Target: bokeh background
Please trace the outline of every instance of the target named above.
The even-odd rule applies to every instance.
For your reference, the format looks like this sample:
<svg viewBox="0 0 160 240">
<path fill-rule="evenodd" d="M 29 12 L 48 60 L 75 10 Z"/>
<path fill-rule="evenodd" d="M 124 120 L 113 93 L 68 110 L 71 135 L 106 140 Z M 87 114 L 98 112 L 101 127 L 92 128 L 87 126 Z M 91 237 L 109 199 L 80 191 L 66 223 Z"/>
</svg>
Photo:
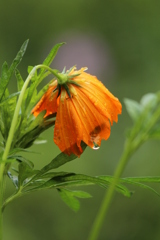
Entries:
<svg viewBox="0 0 160 240">
<path fill-rule="evenodd" d="M 139 101 L 142 96 L 149 92 L 156 92 L 160 87 L 160 2 L 155 0 L 137 0 L 131 1 L 123 0 L 119 1 L 107 0 L 47 0 L 43 1 L 27 0 L 0 0 L 0 66 L 5 60 L 10 64 L 23 42 L 29 37 L 30 41 L 28 49 L 19 68 L 24 78 L 27 78 L 27 66 L 42 63 L 52 46 L 60 41 L 68 43 L 60 49 L 52 66 L 61 70 L 65 66 L 70 67 L 76 64 L 78 68 L 88 65 L 89 73 L 96 75 L 123 104 L 123 113 L 119 118 L 119 122 L 112 127 L 110 139 L 102 144 L 99 150 L 95 151 L 88 148 L 80 158 L 63 166 L 60 170 L 82 173 L 90 175 L 112 175 L 122 152 L 127 128 L 131 127 L 132 123 L 125 109 L 123 102 L 124 98 L 129 98 Z M 72 212 L 61 200 L 57 192 L 52 190 L 35 193 L 19 199 L 14 202 L 6 208 L 4 216 L 4 225 L 5 231 L 4 240 L 16 239 L 31 240 L 69 240 L 85 240 L 88 235 L 105 193 L 104 189 L 94 186 L 83 188 L 92 194 L 94 198 L 81 200 L 81 207 L 78 213 Z M 116 194 L 108 215 L 103 226 L 99 239 L 120 240 L 160 240 L 160 198 L 152 193 L 132 186 L 128 187 L 136 193 L 129 199 L 119 194 Z M 160 141 L 150 141 L 143 145 L 130 160 L 122 176 L 144 176 L 148 175 L 155 176 L 160 175 Z M 59 150 L 53 143 L 53 129 L 51 128 L 41 136 L 49 142 L 42 146 L 33 146 L 32 150 L 42 154 L 27 154 L 28 158 L 34 161 L 36 168 L 40 168 L 58 154 Z M 16 89 L 16 81 L 14 77 L 10 86 L 14 92 Z M 10 194 L 14 189 L 9 182 L 7 193 Z M 160 193 L 160 184 L 154 186 Z"/>
</svg>

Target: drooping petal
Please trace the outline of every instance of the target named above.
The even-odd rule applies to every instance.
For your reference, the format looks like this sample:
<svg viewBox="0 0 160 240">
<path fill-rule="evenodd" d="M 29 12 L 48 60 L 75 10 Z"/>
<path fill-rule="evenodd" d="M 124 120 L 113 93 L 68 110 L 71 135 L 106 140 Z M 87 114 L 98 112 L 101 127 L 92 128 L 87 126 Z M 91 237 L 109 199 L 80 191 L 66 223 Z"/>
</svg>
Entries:
<svg viewBox="0 0 160 240">
<path fill-rule="evenodd" d="M 122 110 L 121 104 L 117 98 L 111 93 L 109 91 L 96 77 L 91 75 L 84 72 L 87 68 L 82 68 L 79 70 L 77 72 L 75 67 L 68 72 L 69 80 L 65 84 L 59 85 L 55 84 L 51 85 L 40 101 L 32 111 L 32 112 L 36 117 L 41 111 L 46 110 L 46 114 L 45 117 L 56 112 L 57 112 L 55 124 L 54 135 L 54 141 L 61 151 L 62 151 L 69 155 L 73 153 L 79 157 L 83 151 L 81 147 L 81 143 L 82 141 L 92 148 L 96 145 L 101 146 L 101 140 L 103 139 L 107 140 L 110 135 L 110 127 L 113 123 L 113 121 L 118 122 L 118 114 L 120 114 Z M 61 89 L 61 93 L 56 90 L 56 87 Z"/>
<path fill-rule="evenodd" d="M 103 139 L 108 139 L 108 138 L 110 134 L 110 123 L 108 118 L 106 117 L 105 117 L 98 112 L 98 110 L 86 96 L 81 92 L 76 99 L 74 99 L 73 103 L 77 111 L 79 117 L 81 121 L 83 132 L 82 140 L 89 146 L 93 148 L 95 144 L 99 145 L 100 146 L 102 138 Z"/>
<path fill-rule="evenodd" d="M 72 152 L 79 156 L 79 154 L 76 154 L 76 143 L 81 153 L 81 149 L 80 144 L 82 140 L 89 146 L 93 148 L 95 144 L 100 146 L 102 138 L 106 140 L 110 137 L 110 123 L 112 126 L 113 121 L 117 122 L 118 116 L 121 112 L 122 106 L 118 99 L 111 94 L 99 80 L 95 77 L 85 73 L 82 70 L 81 74 L 73 78 L 72 80 L 77 82 L 81 87 L 74 85 L 74 90 L 75 88 L 77 94 L 74 94 L 71 99 L 65 100 L 63 105 L 64 109 L 61 115 L 60 123 L 64 123 L 63 136 L 70 140 L 66 143 L 66 139 L 63 139 L 63 148 L 61 143 L 55 142 L 63 152 L 67 148 L 67 154 L 70 154 Z M 64 120 L 64 115 L 68 109 L 66 120 Z M 78 73 L 78 71 L 76 72 L 72 70 L 72 74 Z M 81 133 L 78 129 L 82 130 L 82 135 Z M 66 127 L 67 125 L 68 122 L 68 128 Z"/>
<path fill-rule="evenodd" d="M 91 75 L 84 72 L 82 74 L 77 77 L 76 76 L 76 81 L 81 84 L 82 87 L 78 89 L 80 90 L 86 94 L 86 95 L 90 100 L 96 107 L 97 108 L 99 108 L 100 113 L 110 119 L 111 125 L 113 124 L 113 121 L 117 122 L 118 120 L 118 114 L 120 114 L 122 110 L 122 108 L 121 104 L 117 98 L 112 95 L 109 91 L 96 77 L 92 76 Z"/>
<path fill-rule="evenodd" d="M 64 152 L 69 155 L 73 153 L 78 156 L 82 153 L 82 149 L 80 144 L 81 142 L 82 136 L 81 138 L 82 133 L 81 124 L 80 120 L 77 115 L 76 111 L 72 102 L 72 98 L 67 97 L 66 96 L 62 102 L 60 98 L 60 100 L 56 118 L 54 133 L 54 141 L 58 146 L 62 152 Z M 66 90 L 62 90 L 62 92 L 64 91 Z"/>
<path fill-rule="evenodd" d="M 72 153 L 76 154 L 79 157 L 82 152 L 81 141 L 85 142 L 87 145 L 93 148 L 95 144 L 100 145 L 102 139 L 108 139 L 110 132 L 110 126 L 109 119 L 100 114 L 97 109 L 93 106 L 92 102 L 88 101 L 87 97 L 82 93 L 80 95 L 74 96 L 71 98 L 65 98 L 64 101 L 60 101 L 60 102 L 57 114 L 54 132 L 54 141 L 62 151 L 69 155 Z"/>
<path fill-rule="evenodd" d="M 53 91 L 56 89 L 56 85 L 54 84 L 55 85 L 50 85 L 47 91 L 43 96 L 41 99 L 33 109 L 32 112 L 35 115 L 33 116 L 37 116 L 41 111 L 46 110 L 46 112 L 45 117 L 56 112 L 57 112 L 57 108 L 58 98 L 57 100 L 58 91 Z"/>
</svg>

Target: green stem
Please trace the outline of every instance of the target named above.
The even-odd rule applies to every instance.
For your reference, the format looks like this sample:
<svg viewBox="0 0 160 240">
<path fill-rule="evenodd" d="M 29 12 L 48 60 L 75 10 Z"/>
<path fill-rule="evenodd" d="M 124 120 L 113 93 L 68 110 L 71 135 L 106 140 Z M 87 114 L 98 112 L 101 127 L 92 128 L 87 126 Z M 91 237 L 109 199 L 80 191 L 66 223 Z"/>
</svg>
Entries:
<svg viewBox="0 0 160 240">
<path fill-rule="evenodd" d="M 6 164 L 2 163 L 0 165 L 0 240 L 2 240 L 3 236 L 3 214 L 1 208 L 1 207 L 3 204 L 3 198 L 4 192 L 3 194 L 4 189 L 3 184 L 3 179 L 4 179 L 3 177 L 4 173 L 5 165 Z"/>
<path fill-rule="evenodd" d="M 61 77 L 66 74 L 60 74 L 59 71 L 55 69 L 51 69 L 51 68 L 45 65 L 41 64 L 36 66 L 35 68 L 38 69 L 38 68 L 44 68 L 46 69 L 50 72 L 56 77 L 61 79 Z M 61 76 L 62 75 L 62 76 Z"/>
<path fill-rule="evenodd" d="M 50 72 L 56 76 L 58 75 L 57 72 L 57 70 L 53 70 L 48 67 L 44 65 L 38 65 L 34 67 L 28 76 L 23 86 L 17 102 L 17 103 L 13 117 L 9 133 L 6 144 L 5 148 L 0 165 L 0 240 L 2 240 L 3 234 L 3 214 L 2 210 L 4 209 L 3 203 L 4 187 L 4 179 L 5 163 L 7 159 L 11 146 L 14 134 L 16 127 L 17 122 L 19 113 L 23 98 L 24 94 L 31 79 L 34 75 L 36 70 L 40 68 L 45 68 L 50 71 Z M 16 196 L 13 196 L 8 199 L 8 202 L 5 203 L 5 205 L 12 201 L 15 197 Z M 3 205 L 3 209 L 2 207 Z"/>
<path fill-rule="evenodd" d="M 114 174 L 113 181 L 110 186 L 107 192 L 106 193 L 99 211 L 92 228 L 89 236 L 88 240 L 95 240 L 97 239 L 99 234 L 107 212 L 111 203 L 112 199 L 114 195 L 114 191 L 116 186 L 123 171 L 126 165 L 131 154 L 131 147 L 128 143 L 124 151 L 117 168 Z"/>
<path fill-rule="evenodd" d="M 6 160 L 9 153 L 13 137 L 16 126 L 19 113 L 20 109 L 23 99 L 24 94 L 31 79 L 34 75 L 36 70 L 40 68 L 45 68 L 55 75 L 56 77 L 57 75 L 57 70 L 53 70 L 50 68 L 44 65 L 38 65 L 34 67 L 28 76 L 23 86 L 20 94 L 19 97 L 16 107 L 13 117 L 13 119 L 11 125 L 11 126 L 8 137 L 6 144 L 5 150 L 2 159 L 2 161 L 4 161 Z"/>
<path fill-rule="evenodd" d="M 6 206 L 11 202 L 22 195 L 21 190 L 20 188 L 17 192 L 5 200 L 5 201 L 2 206 L 2 212 L 3 212 Z"/>
<path fill-rule="evenodd" d="M 19 113 L 23 98 L 24 94 L 31 79 L 35 73 L 36 70 L 40 68 L 45 68 L 51 72 L 56 76 L 57 76 L 56 70 L 53 70 L 48 67 L 44 65 L 38 65 L 34 67 L 28 76 L 23 86 L 20 94 L 19 97 L 16 107 L 13 117 L 12 124 L 11 122 L 11 127 L 9 133 L 5 148 L 2 158 L 2 162 L 5 162 L 9 153 L 10 150 L 13 137 L 16 126 Z M 1 177 L 0 180 L 1 182 Z"/>
<path fill-rule="evenodd" d="M 152 105 L 148 105 L 144 111 L 142 115 L 136 123 L 131 132 L 128 144 L 126 144 L 126 146 L 114 175 L 113 181 L 110 186 L 107 192 L 106 193 L 103 201 L 98 214 L 93 225 L 90 235 L 88 239 L 89 240 L 97 240 L 100 230 L 104 221 L 104 219 L 111 203 L 114 193 L 115 188 L 122 173 L 128 161 L 131 154 L 137 150 L 140 145 L 147 140 L 149 132 L 156 123 L 158 120 L 160 116 L 160 111 L 159 107 L 154 113 L 152 117 L 143 130 L 143 133 L 141 133 L 141 127 L 148 113 L 151 109 Z M 140 136 L 139 134 L 140 131 Z"/>
<path fill-rule="evenodd" d="M 2 158 L 2 160 L 0 164 L 0 240 L 2 240 L 3 234 L 3 214 L 2 210 L 3 202 L 3 198 L 4 192 L 3 194 L 4 188 L 3 186 L 4 182 L 4 178 L 5 162 L 7 159 L 11 146 L 12 141 L 14 134 L 20 109 L 23 98 L 23 96 L 28 85 L 30 80 L 32 77 L 35 71 L 36 70 L 32 71 L 29 75 L 24 84 L 18 100 L 11 125 L 11 126 L 7 140 L 4 152 Z"/>
</svg>

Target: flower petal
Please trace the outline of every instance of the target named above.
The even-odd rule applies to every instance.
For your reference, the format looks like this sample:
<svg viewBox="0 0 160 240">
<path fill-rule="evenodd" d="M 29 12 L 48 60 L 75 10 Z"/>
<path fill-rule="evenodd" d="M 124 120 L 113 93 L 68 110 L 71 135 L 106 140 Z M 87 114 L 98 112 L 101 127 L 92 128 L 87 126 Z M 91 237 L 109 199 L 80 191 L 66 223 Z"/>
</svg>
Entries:
<svg viewBox="0 0 160 240">
<path fill-rule="evenodd" d="M 93 148 L 96 145 L 100 146 L 102 138 L 106 140 L 110 137 L 110 127 L 113 123 L 113 121 L 118 122 L 118 114 L 120 114 L 122 110 L 121 104 L 117 98 L 111 93 L 109 91 L 96 77 L 91 75 L 84 72 L 87 68 L 82 68 L 78 71 L 74 66 L 68 73 L 70 77 L 66 86 L 62 85 L 57 85 L 57 81 L 54 81 L 52 85 L 50 85 L 47 91 L 32 111 L 32 112 L 36 117 L 41 111 L 46 110 L 46 114 L 45 117 L 49 115 L 57 112 L 55 124 L 54 135 L 54 141 L 61 151 L 69 155 L 73 153 L 78 156 L 82 155 L 81 141 L 85 142 L 89 146 Z M 56 87 L 62 90 L 58 92 Z"/>
<path fill-rule="evenodd" d="M 81 75 L 76 78 L 77 83 L 78 82 L 84 79 L 86 80 L 82 82 L 81 81 L 81 86 L 83 87 L 78 89 L 87 95 L 90 100 L 96 107 L 97 108 L 99 108 L 100 113 L 110 119 L 111 125 L 112 125 L 114 120 L 116 123 L 118 120 L 118 114 L 120 114 L 122 110 L 122 108 L 121 104 L 117 98 L 112 95 L 109 91 L 96 77 L 92 76 L 91 75 L 84 72 Z M 81 80 L 80 78 L 81 76 Z"/>
<path fill-rule="evenodd" d="M 63 101 L 60 100 L 56 118 L 54 133 L 54 141 L 58 146 L 62 152 L 64 152 L 69 155 L 73 153 L 78 156 L 80 156 L 82 152 L 83 152 L 80 143 L 81 145 L 82 133 L 81 124 L 80 119 L 79 119 L 73 104 L 72 102 L 72 98 L 65 97 Z M 64 91 L 66 90 L 61 90 Z"/>
<path fill-rule="evenodd" d="M 37 116 L 41 111 L 46 110 L 46 112 L 45 117 L 56 112 L 57 112 L 57 107 L 58 101 L 57 97 L 58 93 L 57 89 L 55 92 L 56 86 L 50 85 L 46 93 L 45 93 L 41 99 L 33 109 L 32 112 L 35 115 L 33 116 Z"/>
<path fill-rule="evenodd" d="M 103 139 L 108 139 L 108 138 L 110 135 L 110 123 L 108 118 L 100 114 L 98 110 L 86 96 L 81 92 L 81 94 L 80 94 L 75 98 L 74 99 L 73 103 L 75 107 L 79 117 L 81 121 L 83 132 L 82 140 L 89 146 L 93 148 L 94 146 L 94 144 L 98 144 L 100 146 L 102 138 Z"/>
</svg>

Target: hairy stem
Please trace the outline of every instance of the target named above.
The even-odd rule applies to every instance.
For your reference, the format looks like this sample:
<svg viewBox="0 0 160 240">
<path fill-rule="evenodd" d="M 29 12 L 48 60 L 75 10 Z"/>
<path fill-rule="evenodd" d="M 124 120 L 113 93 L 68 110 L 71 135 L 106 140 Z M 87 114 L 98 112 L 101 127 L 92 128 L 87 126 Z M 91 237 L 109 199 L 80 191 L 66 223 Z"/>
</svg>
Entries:
<svg viewBox="0 0 160 240">
<path fill-rule="evenodd" d="M 113 180 L 108 190 L 105 195 L 102 203 L 96 218 L 93 224 L 88 240 L 97 240 L 99 234 L 103 223 L 107 212 L 108 212 L 110 205 L 114 195 L 114 191 L 116 186 L 118 183 L 120 177 L 129 159 L 131 153 L 131 149 L 129 145 L 127 145 L 121 157 L 120 161 L 114 174 Z"/>
<path fill-rule="evenodd" d="M 23 98 L 25 91 L 29 83 L 29 82 L 33 75 L 35 71 L 33 68 L 32 73 L 30 73 L 24 84 L 18 100 L 11 125 L 9 133 L 6 144 L 5 149 L 3 154 L 1 163 L 0 164 L 0 240 L 2 240 L 3 234 L 3 215 L 2 208 L 3 204 L 4 186 L 4 178 L 5 162 L 7 159 L 11 146 L 14 134 L 14 133 L 16 126 L 19 113 Z"/>
<path fill-rule="evenodd" d="M 11 202 L 22 195 L 21 190 L 20 188 L 16 193 L 10 196 L 10 197 L 6 199 L 2 206 L 2 212 L 3 212 L 6 206 Z"/>
<path fill-rule="evenodd" d="M 6 143 L 5 149 L 0 163 L 0 240 L 2 240 L 3 234 L 3 211 L 6 205 L 14 199 L 20 196 L 20 193 L 18 192 L 14 195 L 9 198 L 3 204 L 4 186 L 4 180 L 5 164 L 10 151 L 14 134 L 16 127 L 17 122 L 20 109 L 23 99 L 25 92 L 30 81 L 34 75 L 37 69 L 42 68 L 44 68 L 51 72 L 51 73 L 57 77 L 58 77 L 58 71 L 52 69 L 47 66 L 43 65 L 38 65 L 34 67 L 28 76 L 23 86 L 17 102 L 17 104 L 14 113 L 10 129 Z"/>
<path fill-rule="evenodd" d="M 3 184 L 4 184 L 3 179 L 4 181 L 4 175 L 5 165 L 6 164 L 2 163 L 0 165 L 0 240 L 2 240 L 3 236 L 3 213 L 2 211 L 3 199 L 4 191 L 3 193 L 4 189 Z"/>
<path fill-rule="evenodd" d="M 108 210 L 114 195 L 114 191 L 116 186 L 131 155 L 132 154 L 139 148 L 142 143 L 146 141 L 149 137 L 149 132 L 159 119 L 160 115 L 160 109 L 158 108 L 152 115 L 145 127 L 143 125 L 144 120 L 147 118 L 148 114 L 152 109 L 152 105 L 151 103 L 146 106 L 146 107 L 142 114 L 133 127 L 126 145 L 123 153 L 120 159 L 120 161 L 114 174 L 113 181 L 110 186 L 107 192 L 106 193 L 101 206 L 90 233 L 88 240 L 97 240 L 98 237 L 103 223 L 107 212 Z"/>
</svg>

